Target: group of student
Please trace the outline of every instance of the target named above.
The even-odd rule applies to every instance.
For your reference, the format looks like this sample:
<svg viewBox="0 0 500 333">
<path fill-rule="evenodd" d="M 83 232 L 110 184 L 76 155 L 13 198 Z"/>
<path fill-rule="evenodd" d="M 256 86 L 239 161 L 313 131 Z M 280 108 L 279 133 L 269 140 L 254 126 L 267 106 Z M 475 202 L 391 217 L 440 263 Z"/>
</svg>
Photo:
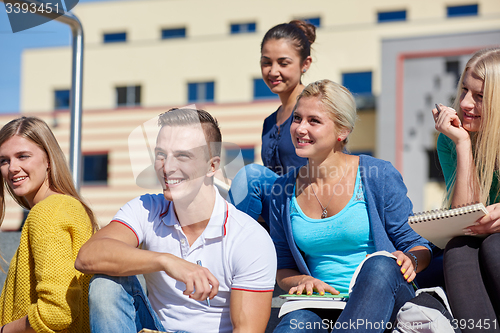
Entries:
<svg viewBox="0 0 500 333">
<path fill-rule="evenodd" d="M 261 67 L 263 80 L 280 99 L 282 105 L 264 121 L 262 140 L 262 165 L 247 165 L 235 176 L 226 201 L 212 183 L 221 163 L 221 133 L 217 121 L 205 110 L 173 109 L 160 115 L 154 165 L 164 193 L 142 195 L 125 204 L 108 225 L 97 231 L 96 218 L 75 189 L 61 149 L 47 124 L 35 117 L 21 117 L 10 122 L 0 130 L 0 169 L 4 184 L 0 188 L 1 216 L 5 206 L 5 188 L 22 208 L 30 210 L 22 231 L 20 245 L 10 265 L 0 299 L 0 333 L 23 332 L 137 332 L 144 328 L 173 332 L 264 332 L 269 319 L 275 282 L 290 294 L 349 293 L 349 283 L 357 267 L 366 258 L 342 313 L 307 308 L 285 314 L 274 332 L 323 332 L 382 332 L 389 326 L 377 325 L 358 327 L 351 323 L 392 323 L 403 304 L 415 296 L 414 280 L 439 254 L 439 249 L 411 229 L 407 221 L 413 209 L 400 173 L 388 162 L 368 156 L 349 155 L 345 148 L 356 121 L 356 106 L 353 96 L 345 87 L 326 79 L 303 86 L 301 79 L 311 65 L 311 45 L 315 39 L 315 27 L 300 20 L 274 26 L 266 34 L 261 45 Z M 459 81 L 455 105 L 432 110 L 439 136 L 438 152 L 446 182 L 448 207 L 479 201 L 487 204 L 488 214 L 464 230 L 464 235 L 451 240 L 444 250 L 442 268 L 435 273 L 444 274 L 446 289 L 455 319 L 468 321 L 462 332 L 487 331 L 498 331 L 500 312 L 500 187 L 499 183 L 500 143 L 500 47 L 478 51 L 468 62 Z M 144 274 L 148 292 L 147 297 L 135 275 Z M 369 255 L 382 250 L 392 253 L 396 258 Z M 333 327 L 318 324 L 326 319 L 341 324 Z M 269 233 L 256 221 L 261 217 L 267 222 Z"/>
</svg>

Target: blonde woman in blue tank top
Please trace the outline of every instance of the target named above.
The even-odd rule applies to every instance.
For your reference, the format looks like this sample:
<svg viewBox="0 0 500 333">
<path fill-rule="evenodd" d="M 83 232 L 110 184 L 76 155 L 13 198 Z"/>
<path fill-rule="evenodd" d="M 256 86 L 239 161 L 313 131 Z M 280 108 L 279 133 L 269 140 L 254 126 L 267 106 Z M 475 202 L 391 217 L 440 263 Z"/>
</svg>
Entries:
<svg viewBox="0 0 500 333">
<path fill-rule="evenodd" d="M 349 283 L 358 265 L 369 255 L 377 251 L 385 250 L 393 254 L 397 259 L 381 256 L 369 257 L 361 269 L 346 306 L 335 323 L 329 312 L 310 309 L 296 310 L 284 316 L 275 332 L 312 332 L 326 332 L 330 329 L 346 332 L 383 332 L 393 321 L 400 307 L 414 296 L 413 281 L 417 273 L 426 268 L 431 259 L 431 244 L 409 228 L 407 220 L 412 211 L 412 205 L 406 194 L 406 189 L 401 176 L 390 163 L 367 156 L 356 156 L 345 153 L 345 146 L 356 121 L 356 108 L 353 95 L 344 87 L 327 79 L 309 84 L 300 95 L 295 108 L 290 132 L 297 155 L 308 159 L 308 164 L 277 179 L 273 187 L 271 203 L 270 230 L 278 255 L 277 281 L 281 288 L 292 294 L 330 293 L 349 292 Z M 297 323 L 310 323 L 303 326 Z"/>
</svg>

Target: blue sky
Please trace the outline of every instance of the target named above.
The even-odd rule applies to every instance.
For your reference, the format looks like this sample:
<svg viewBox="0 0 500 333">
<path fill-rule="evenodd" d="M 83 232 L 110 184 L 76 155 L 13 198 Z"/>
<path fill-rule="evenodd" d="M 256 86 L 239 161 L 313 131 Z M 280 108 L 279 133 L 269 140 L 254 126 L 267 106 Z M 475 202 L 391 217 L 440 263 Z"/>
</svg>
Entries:
<svg viewBox="0 0 500 333">
<path fill-rule="evenodd" d="M 21 65 L 21 55 L 23 50 L 31 48 L 62 46 L 69 46 L 71 41 L 71 33 L 69 27 L 56 21 L 52 21 L 24 31 L 13 33 L 10 26 L 4 3 L 0 1 L 0 113 L 15 113 L 19 112 L 20 105 Z M 79 3 L 99 1 L 109 1 L 107 0 L 80 0 Z"/>
</svg>

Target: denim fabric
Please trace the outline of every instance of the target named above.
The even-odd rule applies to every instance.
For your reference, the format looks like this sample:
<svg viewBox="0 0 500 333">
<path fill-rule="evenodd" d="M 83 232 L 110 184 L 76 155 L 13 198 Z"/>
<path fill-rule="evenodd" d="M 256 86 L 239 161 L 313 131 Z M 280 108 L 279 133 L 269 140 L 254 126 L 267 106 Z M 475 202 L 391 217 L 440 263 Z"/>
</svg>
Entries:
<svg viewBox="0 0 500 333">
<path fill-rule="evenodd" d="M 269 207 L 272 187 L 278 175 L 266 167 L 255 164 L 248 164 L 238 172 L 232 182 L 227 199 L 238 209 L 246 213 L 256 220 L 261 216 L 269 224 Z"/>
<path fill-rule="evenodd" d="M 406 302 L 415 296 L 413 285 L 405 281 L 399 267 L 394 259 L 384 256 L 374 256 L 366 261 L 361 269 L 346 306 L 336 321 L 331 321 L 327 318 L 321 317 L 313 311 L 305 310 L 294 311 L 285 315 L 273 333 L 282 333 L 286 332 L 305 333 L 328 332 L 328 329 L 333 329 L 332 332 L 384 332 L 386 328 L 391 328 L 399 310 Z"/>
<path fill-rule="evenodd" d="M 90 325 L 92 333 L 109 332 L 136 333 L 144 328 L 161 331 L 165 330 L 157 315 L 153 309 L 136 276 L 115 277 L 103 275 L 95 275 L 90 282 L 89 291 L 89 303 Z"/>
</svg>

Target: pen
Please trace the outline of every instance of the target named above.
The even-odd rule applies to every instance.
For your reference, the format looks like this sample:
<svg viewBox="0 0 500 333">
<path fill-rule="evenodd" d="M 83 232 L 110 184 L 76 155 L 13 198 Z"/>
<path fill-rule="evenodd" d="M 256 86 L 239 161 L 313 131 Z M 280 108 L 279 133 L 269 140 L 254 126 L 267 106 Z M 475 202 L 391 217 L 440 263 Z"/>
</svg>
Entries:
<svg viewBox="0 0 500 333">
<path fill-rule="evenodd" d="M 438 104 L 435 104 L 436 108 L 438 112 L 437 111 L 437 115 L 438 117 L 441 112 L 440 108 L 439 108 Z"/>
<path fill-rule="evenodd" d="M 202 266 L 203 268 L 201 260 L 197 260 L 196 264 L 197 262 L 197 266 L 198 264 L 201 268 Z M 207 304 L 210 308 L 210 301 L 208 296 L 207 299 Z"/>
<path fill-rule="evenodd" d="M 439 116 L 441 112 L 441 110 L 438 104 L 435 104 L 435 106 L 437 110 L 438 111 L 436 116 Z M 458 119 L 459 125 L 458 127 L 462 127 L 462 125 L 460 119 Z M 453 108 L 452 110 L 456 112 Z"/>
</svg>

